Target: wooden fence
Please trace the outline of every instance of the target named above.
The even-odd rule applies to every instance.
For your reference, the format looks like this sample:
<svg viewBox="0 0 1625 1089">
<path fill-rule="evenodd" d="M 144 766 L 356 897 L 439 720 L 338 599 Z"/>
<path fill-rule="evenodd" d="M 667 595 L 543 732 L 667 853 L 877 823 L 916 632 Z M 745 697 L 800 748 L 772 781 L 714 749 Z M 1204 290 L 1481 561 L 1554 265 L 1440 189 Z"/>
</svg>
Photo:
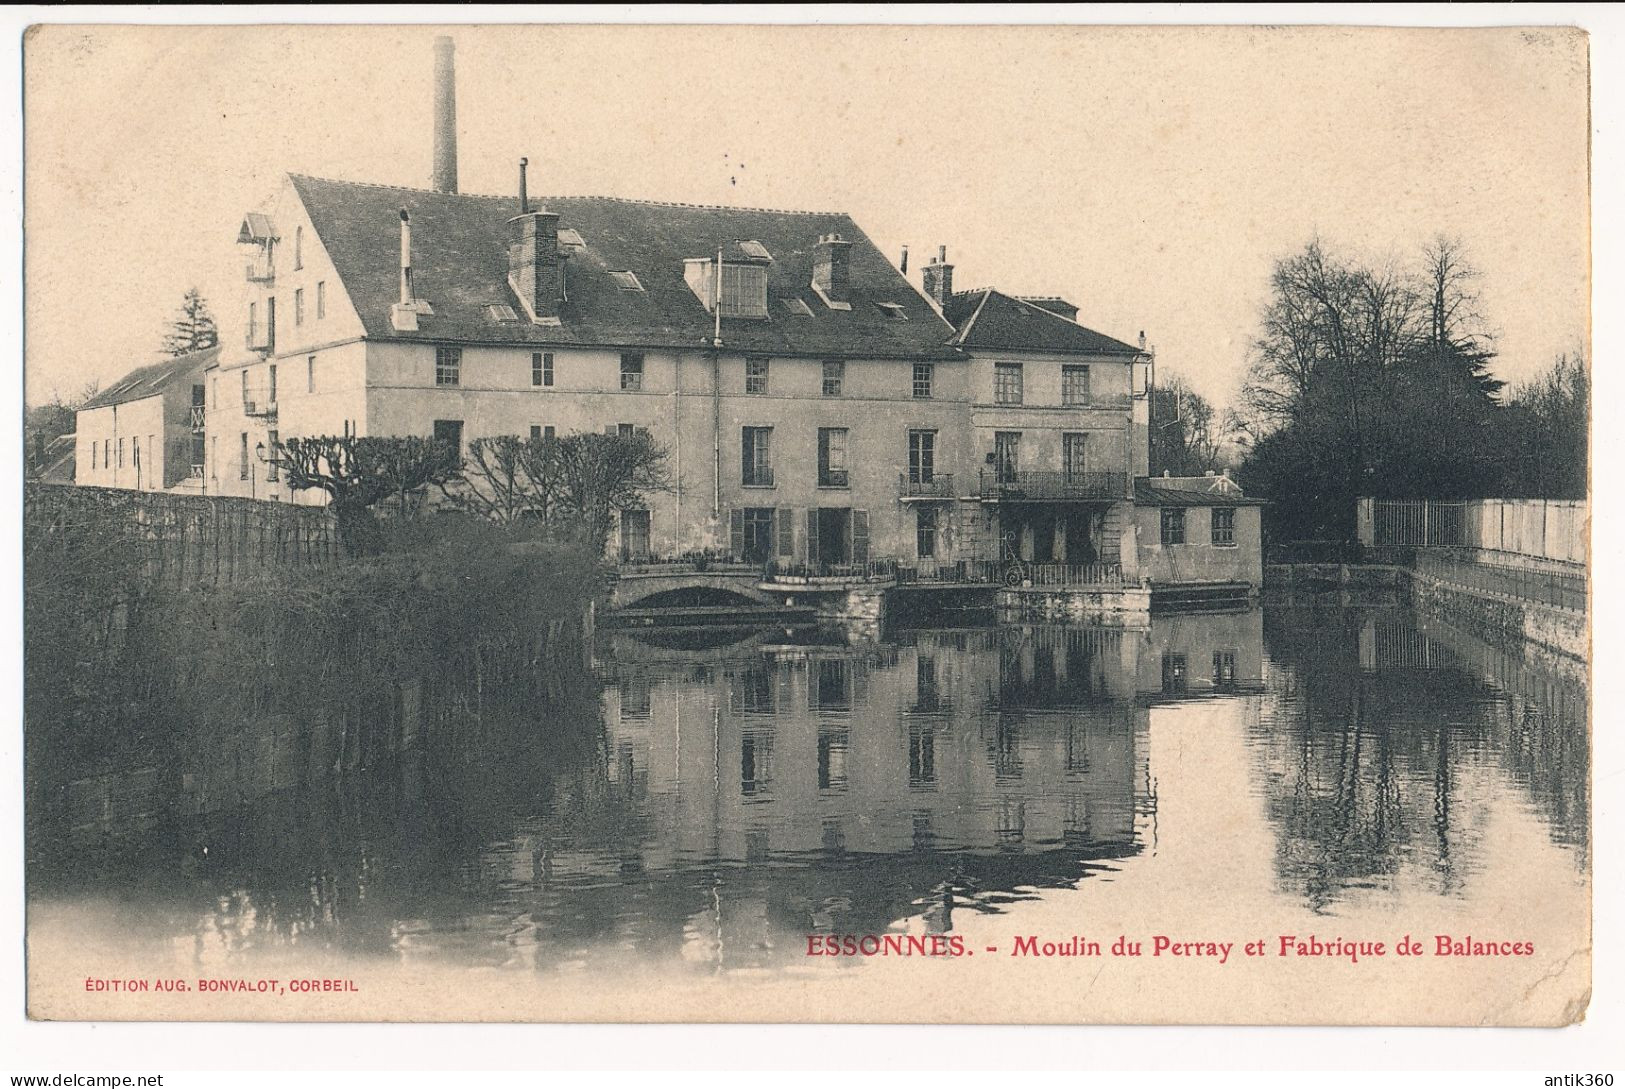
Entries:
<svg viewBox="0 0 1625 1089">
<path fill-rule="evenodd" d="M 1397 500 L 1362 498 L 1357 501 L 1357 526 L 1360 542 L 1366 546 L 1420 548 L 1445 547 L 1474 548 L 1572 564 L 1584 564 L 1587 560 L 1588 503 L 1577 500 L 1508 499 L 1457 500 Z"/>
<path fill-rule="evenodd" d="M 176 586 L 228 583 L 274 568 L 325 567 L 341 559 L 335 521 L 329 509 L 255 500 L 37 483 L 26 483 L 24 498 L 24 521 L 30 562 L 46 562 L 50 552 L 98 540 L 135 543 L 139 568 L 149 580 Z"/>
</svg>

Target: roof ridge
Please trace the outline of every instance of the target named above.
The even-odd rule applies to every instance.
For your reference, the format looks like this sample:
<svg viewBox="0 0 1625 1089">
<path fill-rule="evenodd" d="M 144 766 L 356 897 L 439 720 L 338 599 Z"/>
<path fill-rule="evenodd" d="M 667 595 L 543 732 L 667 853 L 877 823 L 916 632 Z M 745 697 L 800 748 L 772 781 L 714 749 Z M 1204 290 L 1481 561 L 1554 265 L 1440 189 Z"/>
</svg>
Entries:
<svg viewBox="0 0 1625 1089">
<path fill-rule="evenodd" d="M 1110 335 L 1082 324 L 1074 319 L 1070 319 L 1038 306 L 1025 298 L 1009 295 L 995 291 L 997 294 L 1041 315 L 1087 331 L 1095 335 L 1118 343 L 1131 350 L 1135 350 L 1133 346 Z"/>
<path fill-rule="evenodd" d="M 839 216 L 851 219 L 850 213 L 840 211 L 775 208 L 671 201 L 593 194 L 547 194 L 533 196 L 535 201 L 558 200 L 594 200 L 620 203 L 722 211 L 751 212 L 811 216 Z M 461 192 L 444 194 L 432 188 L 353 180 L 290 172 L 289 177 L 334 184 L 419 193 L 466 197 L 484 200 L 518 200 L 517 194 L 494 194 Z"/>
</svg>

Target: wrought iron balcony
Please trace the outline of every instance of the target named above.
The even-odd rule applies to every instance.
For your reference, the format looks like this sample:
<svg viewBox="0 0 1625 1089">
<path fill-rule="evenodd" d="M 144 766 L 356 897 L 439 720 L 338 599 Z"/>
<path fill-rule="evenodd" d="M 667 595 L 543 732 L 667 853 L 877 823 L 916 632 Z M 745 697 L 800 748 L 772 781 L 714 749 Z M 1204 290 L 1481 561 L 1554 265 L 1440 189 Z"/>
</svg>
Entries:
<svg viewBox="0 0 1625 1089">
<path fill-rule="evenodd" d="M 245 269 L 245 277 L 249 282 L 269 285 L 275 282 L 275 269 L 273 263 L 264 257 L 247 262 Z"/>
<path fill-rule="evenodd" d="M 1124 499 L 1128 496 L 1129 478 L 1125 472 L 1076 472 L 1048 470 L 982 470 L 980 492 L 982 499 L 998 501 L 1033 501 L 1106 500 Z"/>
<path fill-rule="evenodd" d="M 189 416 L 190 430 L 194 433 L 202 433 L 206 427 L 206 408 L 202 405 L 191 405 Z"/>
<path fill-rule="evenodd" d="M 243 400 L 243 411 L 245 416 L 256 417 L 275 418 L 277 414 L 277 405 L 275 401 L 268 401 L 250 397 Z"/>
<path fill-rule="evenodd" d="M 901 498 L 950 499 L 955 497 L 953 473 L 936 473 L 930 474 L 904 473 L 899 476 L 899 493 Z"/>
</svg>

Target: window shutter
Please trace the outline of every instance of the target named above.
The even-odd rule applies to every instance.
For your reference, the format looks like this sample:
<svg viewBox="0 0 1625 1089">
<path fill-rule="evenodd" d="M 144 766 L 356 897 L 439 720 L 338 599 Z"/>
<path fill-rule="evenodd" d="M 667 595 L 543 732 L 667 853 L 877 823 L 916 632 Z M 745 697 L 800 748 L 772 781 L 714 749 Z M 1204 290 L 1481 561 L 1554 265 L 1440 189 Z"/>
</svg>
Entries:
<svg viewBox="0 0 1625 1089">
<path fill-rule="evenodd" d="M 730 552 L 732 557 L 736 558 L 743 557 L 745 552 L 744 529 L 744 519 L 743 510 L 739 508 L 730 509 Z"/>
<path fill-rule="evenodd" d="M 807 562 L 814 565 L 819 561 L 818 526 L 819 516 L 817 508 L 808 508 L 807 513 L 807 525 L 806 544 Z"/>
<path fill-rule="evenodd" d="M 852 560 L 854 564 L 864 564 L 868 563 L 869 547 L 869 520 L 867 511 L 854 509 L 851 513 L 852 549 L 851 547 Z"/>
<path fill-rule="evenodd" d="M 780 557 L 788 560 L 794 557 L 794 508 L 780 508 L 776 513 L 778 542 L 777 550 Z"/>
</svg>

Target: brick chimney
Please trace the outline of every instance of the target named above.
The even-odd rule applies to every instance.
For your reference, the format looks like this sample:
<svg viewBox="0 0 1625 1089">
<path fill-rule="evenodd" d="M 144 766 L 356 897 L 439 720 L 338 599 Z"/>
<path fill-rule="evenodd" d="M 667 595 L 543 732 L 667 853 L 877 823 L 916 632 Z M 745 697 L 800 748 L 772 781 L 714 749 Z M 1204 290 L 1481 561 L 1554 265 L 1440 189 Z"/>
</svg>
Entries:
<svg viewBox="0 0 1625 1089">
<path fill-rule="evenodd" d="M 564 298 L 564 260 L 557 241 L 559 215 L 543 210 L 519 215 L 510 220 L 509 284 L 534 323 L 558 325 L 561 305 Z"/>
<path fill-rule="evenodd" d="M 440 35 L 435 39 L 433 161 L 432 189 L 444 193 L 457 193 L 458 186 L 454 44 L 450 37 Z"/>
<path fill-rule="evenodd" d="M 851 243 L 841 238 L 837 232 L 820 236 L 815 246 L 815 258 L 811 287 L 834 309 L 850 309 L 850 255 Z"/>
<path fill-rule="evenodd" d="M 946 247 L 940 245 L 935 259 L 922 269 L 923 292 L 934 301 L 940 309 L 945 307 L 953 292 L 952 276 L 954 267 L 946 262 Z"/>
</svg>

